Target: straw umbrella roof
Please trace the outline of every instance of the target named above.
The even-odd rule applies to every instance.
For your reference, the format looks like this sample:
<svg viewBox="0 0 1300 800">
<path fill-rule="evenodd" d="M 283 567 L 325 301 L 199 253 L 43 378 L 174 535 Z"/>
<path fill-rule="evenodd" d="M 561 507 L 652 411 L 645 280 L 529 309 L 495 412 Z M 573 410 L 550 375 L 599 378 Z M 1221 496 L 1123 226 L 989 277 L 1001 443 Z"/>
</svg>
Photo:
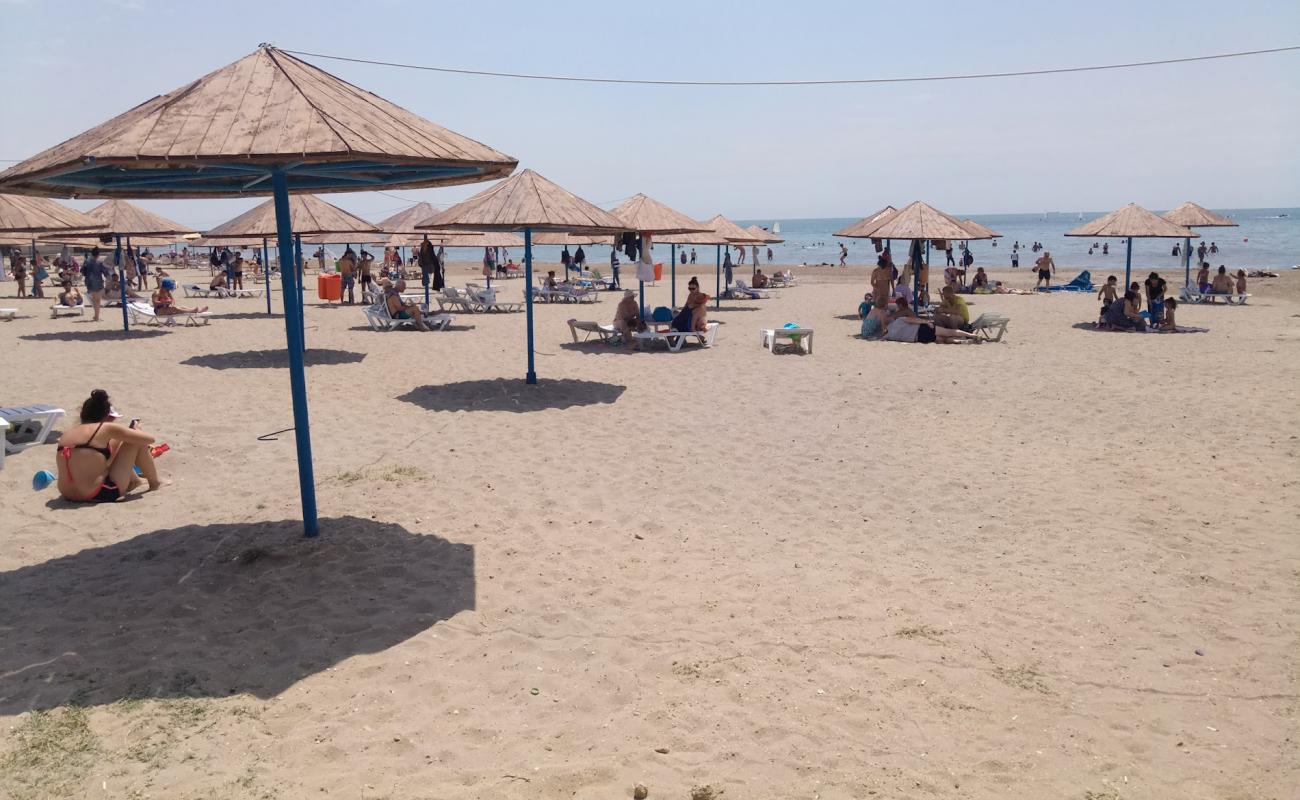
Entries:
<svg viewBox="0 0 1300 800">
<path fill-rule="evenodd" d="M 418 230 L 453 229 L 488 231 L 519 231 L 529 227 L 535 232 L 565 232 L 585 234 L 611 234 L 626 230 L 627 226 L 615 216 L 564 189 L 531 170 L 527 169 L 415 226 Z"/>
<path fill-rule="evenodd" d="M 376 224 L 378 228 L 387 233 L 412 235 L 422 233 L 414 227 L 419 223 L 432 217 L 444 210 L 427 202 L 420 202 L 407 209 L 390 216 Z"/>
<path fill-rule="evenodd" d="M 1190 228 L 1195 227 L 1235 227 L 1239 224 L 1231 219 L 1215 213 L 1193 202 L 1186 202 L 1162 216 L 1175 224 Z"/>
<path fill-rule="evenodd" d="M 1199 234 L 1187 228 L 1172 222 L 1134 203 L 1132 203 L 1069 231 L 1065 236 L 1080 237 L 1149 238 L 1199 238 Z"/>
<path fill-rule="evenodd" d="M 213 239 L 206 237 L 199 238 L 185 241 L 186 245 L 190 247 L 230 247 L 236 249 L 249 249 L 260 248 L 262 243 L 260 239 L 255 240 L 251 239 L 235 240 L 229 239 Z"/>
<path fill-rule="evenodd" d="M 114 199 L 105 202 L 87 212 L 89 216 L 104 224 L 104 232 L 125 236 L 179 236 L 197 231 L 123 200 Z"/>
<path fill-rule="evenodd" d="M 48 199 L 6 195 L 0 195 L 0 233 L 33 233 L 79 231 L 91 231 L 103 228 L 103 223 L 87 215 Z"/>
<path fill-rule="evenodd" d="M 875 229 L 882 225 L 897 213 L 897 209 L 890 204 L 878 211 L 834 233 L 834 236 L 850 238 L 873 238 Z"/>
<path fill-rule="evenodd" d="M 70 246 L 84 248 L 112 246 L 115 240 L 108 234 L 97 235 L 50 234 L 43 234 L 38 237 L 41 242 L 57 244 L 65 244 Z M 130 244 L 134 247 L 167 247 L 180 241 L 180 236 L 137 236 L 131 235 Z"/>
<path fill-rule="evenodd" d="M 960 220 L 961 225 L 969 230 L 978 238 L 1001 238 L 1003 235 L 971 219 Z"/>
<path fill-rule="evenodd" d="M 774 235 L 756 225 L 752 225 L 744 229 L 744 230 L 758 238 L 763 242 L 769 244 L 783 243 L 785 240 L 782 238 Z"/>
<path fill-rule="evenodd" d="M 286 164 L 286 155 L 298 159 L 285 167 L 291 191 L 346 191 L 381 184 L 393 189 L 471 183 L 510 175 L 518 161 L 481 143 L 448 130 L 267 44 L 253 53 L 173 91 L 143 102 L 130 110 L 0 173 L 0 184 L 12 192 L 50 196 L 203 197 L 271 193 L 265 167 Z M 139 170 L 152 170 L 143 182 Z M 131 165 L 123 175 L 117 166 Z M 355 175 L 359 181 L 340 180 Z"/>
<path fill-rule="evenodd" d="M 532 236 L 532 244 L 563 246 L 573 246 L 607 244 L 613 244 L 609 235 L 601 236 L 590 234 L 551 233 L 539 233 Z"/>
<path fill-rule="evenodd" d="M 992 238 L 987 234 L 977 235 L 955 218 L 921 201 L 916 201 L 909 204 L 887 218 L 869 234 L 873 238 L 913 240 L 938 239 L 963 240 Z"/>
<path fill-rule="evenodd" d="M 702 224 L 679 212 L 643 194 L 638 193 L 611 211 L 614 216 L 623 221 L 625 228 L 646 234 L 657 234 L 661 235 L 709 232 L 710 226 Z"/>
<path fill-rule="evenodd" d="M 378 228 L 370 223 L 312 195 L 294 195 L 289 198 L 290 214 L 293 232 L 303 235 L 329 233 L 379 234 Z M 277 237 L 276 216 L 273 200 L 268 200 L 240 215 L 206 232 L 206 239 L 249 239 L 272 238 Z M 383 238 L 375 238 L 368 241 L 381 242 Z"/>
<path fill-rule="evenodd" d="M 439 242 L 445 247 L 484 247 L 523 248 L 525 243 L 522 237 L 509 232 L 495 231 L 480 233 L 454 233 L 443 237 Z"/>
</svg>

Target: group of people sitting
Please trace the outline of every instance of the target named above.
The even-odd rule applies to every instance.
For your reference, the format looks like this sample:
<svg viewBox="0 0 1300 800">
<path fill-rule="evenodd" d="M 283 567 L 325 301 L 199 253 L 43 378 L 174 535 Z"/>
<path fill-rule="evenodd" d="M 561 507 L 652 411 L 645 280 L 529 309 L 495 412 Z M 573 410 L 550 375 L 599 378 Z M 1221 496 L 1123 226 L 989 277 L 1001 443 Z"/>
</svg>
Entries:
<svg viewBox="0 0 1300 800">
<path fill-rule="evenodd" d="M 1219 265 L 1216 273 L 1211 280 L 1209 263 L 1202 261 L 1196 279 L 1197 288 L 1201 294 L 1210 295 L 1245 295 L 1247 291 L 1247 272 L 1243 269 L 1239 269 L 1234 276 L 1228 274 L 1225 265 Z"/>
<path fill-rule="evenodd" d="M 915 312 L 906 298 L 881 292 L 867 293 L 857 313 L 862 321 L 860 338 L 923 343 L 959 343 L 969 341 L 980 341 L 979 336 L 970 329 L 969 309 L 964 299 L 957 294 L 953 286 L 947 285 L 941 291 L 941 301 L 931 319 L 924 319 Z"/>
<path fill-rule="evenodd" d="M 688 283 L 688 294 L 681 308 L 674 311 L 674 316 L 669 324 L 672 330 L 684 332 L 704 332 L 708 330 L 707 307 L 711 297 L 701 291 L 698 279 L 693 276 Z M 642 314 L 635 290 L 626 290 L 616 309 L 613 326 L 620 336 L 625 347 L 635 346 L 636 342 L 634 334 L 648 329 L 648 325 Z"/>
</svg>

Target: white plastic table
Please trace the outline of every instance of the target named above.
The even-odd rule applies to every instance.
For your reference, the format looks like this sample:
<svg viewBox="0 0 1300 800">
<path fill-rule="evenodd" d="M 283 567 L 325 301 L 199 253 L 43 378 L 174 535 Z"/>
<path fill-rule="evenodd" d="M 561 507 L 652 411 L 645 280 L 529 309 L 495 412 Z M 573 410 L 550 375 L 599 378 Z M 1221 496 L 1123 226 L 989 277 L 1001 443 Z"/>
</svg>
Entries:
<svg viewBox="0 0 1300 800">
<path fill-rule="evenodd" d="M 787 328 L 765 329 L 761 331 L 761 344 L 775 355 L 775 347 L 781 339 L 799 343 L 803 350 L 810 355 L 813 351 L 813 337 L 814 329 L 802 327 L 798 328 Z"/>
</svg>

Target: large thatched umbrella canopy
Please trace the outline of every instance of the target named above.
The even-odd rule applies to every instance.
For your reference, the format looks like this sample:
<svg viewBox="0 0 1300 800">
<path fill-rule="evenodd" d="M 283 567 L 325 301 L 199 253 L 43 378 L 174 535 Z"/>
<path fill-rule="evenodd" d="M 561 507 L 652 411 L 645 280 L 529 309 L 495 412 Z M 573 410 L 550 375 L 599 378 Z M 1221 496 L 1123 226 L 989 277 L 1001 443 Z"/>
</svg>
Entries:
<svg viewBox="0 0 1300 800">
<path fill-rule="evenodd" d="M 120 236 L 174 237 L 178 238 L 188 234 L 197 233 L 194 229 L 166 218 L 123 200 L 113 199 L 105 202 L 88 211 L 87 215 L 102 222 L 104 226 L 104 232 Z"/>
<path fill-rule="evenodd" d="M 10 195 L 0 195 L 0 233 L 27 233 L 40 234 L 103 230 L 103 223 L 87 215 L 48 199 Z"/>
<path fill-rule="evenodd" d="M 533 319 L 532 236 L 534 231 L 588 235 L 612 235 L 623 232 L 627 228 L 618 218 L 568 191 L 531 170 L 525 170 L 417 225 L 418 230 L 438 230 L 524 233 L 527 358 L 526 383 L 536 384 Z"/>
<path fill-rule="evenodd" d="M 919 242 L 936 239 L 953 240 L 991 239 L 990 234 L 980 233 L 965 226 L 960 220 L 921 201 L 915 201 L 892 213 L 882 209 L 882 217 L 878 224 L 862 226 L 860 235 L 872 238 L 910 240 L 909 261 L 918 267 L 914 272 L 914 306 L 919 308 L 922 288 L 920 262 L 922 248 Z"/>
<path fill-rule="evenodd" d="M 289 198 L 290 225 L 294 233 L 301 235 L 344 233 L 373 236 L 382 233 L 377 226 L 313 195 L 294 195 Z M 228 221 L 205 232 L 205 239 L 257 239 L 277 236 L 277 220 L 274 202 L 268 200 Z M 381 237 L 366 241 L 382 241 Z"/>
<path fill-rule="evenodd" d="M 653 235 L 661 235 L 709 232 L 710 228 L 658 201 L 639 192 L 612 210 L 612 214 L 622 220 L 627 228 L 641 235 L 641 253 L 637 265 L 637 276 L 640 283 L 641 307 L 644 315 L 644 282 L 654 280 L 653 262 L 650 253 Z M 671 285 L 672 303 L 675 307 L 676 244 L 669 242 L 672 278 Z"/>
<path fill-rule="evenodd" d="M 293 263 L 294 251 L 288 201 L 289 193 L 415 188 L 477 182 L 510 175 L 518 161 L 487 146 L 439 126 L 271 46 L 263 45 L 250 55 L 171 92 L 152 99 L 0 173 L 0 192 L 66 197 L 153 197 L 186 198 L 274 195 L 281 263 Z M 286 333 L 289 339 L 290 378 L 305 528 L 309 536 L 318 532 L 303 358 L 304 337 L 295 270 L 283 269 Z"/>
<path fill-rule="evenodd" d="M 1238 223 L 1229 218 L 1211 211 L 1195 203 L 1189 201 L 1162 215 L 1170 221 L 1188 228 L 1203 227 L 1237 227 Z M 1185 286 L 1191 283 L 1190 268 L 1191 253 L 1190 238 L 1185 238 L 1183 245 L 1183 255 L 1185 270 Z"/>
<path fill-rule="evenodd" d="M 756 225 L 752 225 L 742 229 L 746 232 L 758 239 L 760 243 L 771 244 L 783 243 L 785 240 L 778 236 L 772 234 Z"/>
<path fill-rule="evenodd" d="M 1183 226 L 1174 223 L 1134 203 L 1125 206 L 1067 232 L 1065 236 L 1092 238 L 1126 238 L 1126 268 L 1125 289 L 1131 284 L 1132 250 L 1132 239 L 1137 238 L 1200 238 L 1198 234 Z"/>
<path fill-rule="evenodd" d="M 890 204 L 878 211 L 834 233 L 833 236 L 851 238 L 876 238 L 874 231 L 899 211 Z"/>
<path fill-rule="evenodd" d="M 1003 235 L 971 219 L 964 219 L 960 221 L 963 227 L 971 231 L 973 238 L 980 239 L 984 239 L 1001 238 Z"/>
</svg>

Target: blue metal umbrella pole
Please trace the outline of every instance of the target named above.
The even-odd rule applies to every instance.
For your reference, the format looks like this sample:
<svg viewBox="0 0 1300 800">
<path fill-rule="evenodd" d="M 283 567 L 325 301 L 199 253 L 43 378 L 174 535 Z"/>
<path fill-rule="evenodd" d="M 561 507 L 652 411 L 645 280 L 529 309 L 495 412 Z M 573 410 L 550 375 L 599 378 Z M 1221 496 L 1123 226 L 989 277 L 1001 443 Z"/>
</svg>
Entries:
<svg viewBox="0 0 1300 800">
<path fill-rule="evenodd" d="M 127 300 L 126 280 L 122 255 L 122 243 L 120 235 L 115 235 L 115 260 L 119 275 L 120 300 L 122 309 L 123 325 L 124 332 L 129 332 L 129 320 Z"/>
<path fill-rule="evenodd" d="M 676 256 L 675 243 L 670 245 L 671 270 L 670 274 L 671 278 L 670 304 L 674 311 L 677 307 L 675 298 L 676 286 L 676 266 L 677 260 Z"/>
<path fill-rule="evenodd" d="M 1184 287 L 1190 286 L 1190 258 L 1191 254 L 1190 247 L 1190 238 L 1184 238 L 1184 248 L 1185 280 Z"/>
<path fill-rule="evenodd" d="M 300 293 L 295 256 L 295 245 L 290 214 L 287 176 L 282 168 L 276 168 L 272 174 L 275 207 L 277 223 L 277 241 L 281 270 L 290 377 L 301 500 L 305 535 L 312 538 L 318 534 L 318 527 L 303 353 Z"/>
<path fill-rule="evenodd" d="M 721 290 L 721 246 L 716 244 L 715 249 L 715 308 L 720 310 Z"/>
<path fill-rule="evenodd" d="M 305 352 L 305 269 L 303 269 L 300 277 L 298 274 L 302 260 L 301 234 L 293 234 L 293 268 L 296 278 L 301 277 L 298 283 L 297 299 L 298 309 L 300 352 Z"/>
<path fill-rule="evenodd" d="M 525 253 L 524 257 L 526 282 L 525 291 L 527 337 L 527 360 L 526 383 L 534 386 L 537 382 L 534 360 L 534 325 L 532 251 L 532 244 L 531 227 L 526 227 L 524 231 Z"/>
<path fill-rule="evenodd" d="M 1132 242 L 1132 237 L 1128 237 L 1126 241 L 1126 277 L 1124 286 L 1124 290 L 1127 291 L 1131 283 L 1131 264 Z"/>
<path fill-rule="evenodd" d="M 272 312 L 271 297 L 270 270 L 269 253 L 267 239 L 263 236 L 262 256 L 264 275 L 267 312 L 269 316 Z"/>
</svg>

